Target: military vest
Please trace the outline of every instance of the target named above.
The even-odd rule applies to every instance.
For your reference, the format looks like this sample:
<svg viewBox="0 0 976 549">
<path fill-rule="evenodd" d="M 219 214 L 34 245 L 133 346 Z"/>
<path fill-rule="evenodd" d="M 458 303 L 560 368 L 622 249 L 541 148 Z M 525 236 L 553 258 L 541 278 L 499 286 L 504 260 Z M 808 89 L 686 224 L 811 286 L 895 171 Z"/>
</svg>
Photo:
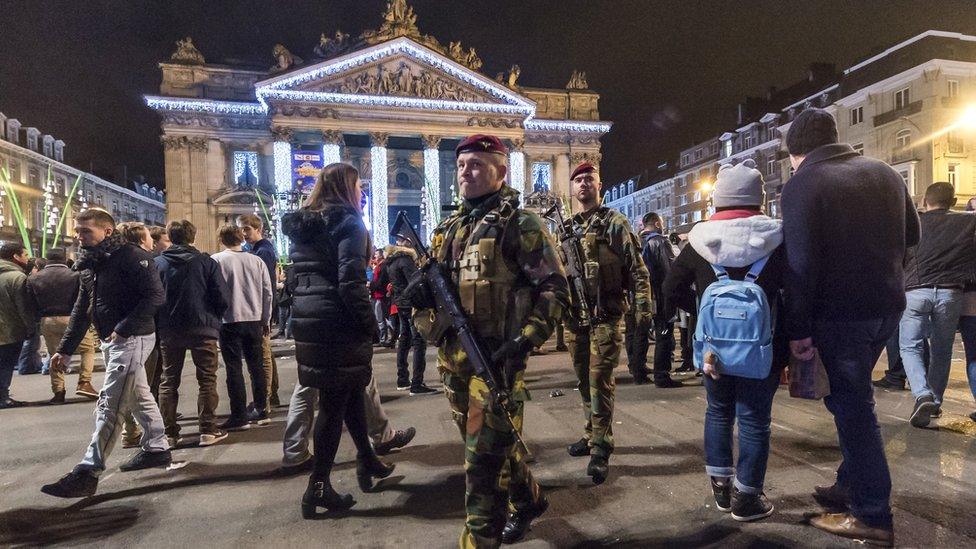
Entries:
<svg viewBox="0 0 976 549">
<path fill-rule="evenodd" d="M 503 251 L 510 222 L 517 222 L 518 208 L 512 201 L 504 200 L 500 205 L 472 224 L 457 226 L 462 222 L 460 218 L 449 227 L 437 249 L 437 262 L 449 267 L 454 276 L 461 304 L 475 331 L 482 338 L 505 340 L 515 338 L 531 312 L 531 286 L 521 281 L 521 271 L 514 258 L 505 258 Z"/>
<path fill-rule="evenodd" d="M 614 211 L 605 207 L 600 207 L 583 225 L 584 231 L 580 242 L 584 255 L 584 276 L 588 300 L 591 306 L 601 310 L 604 314 L 618 315 L 624 313 L 625 298 L 624 262 L 618 252 L 613 249 L 610 236 L 610 220 Z"/>
</svg>

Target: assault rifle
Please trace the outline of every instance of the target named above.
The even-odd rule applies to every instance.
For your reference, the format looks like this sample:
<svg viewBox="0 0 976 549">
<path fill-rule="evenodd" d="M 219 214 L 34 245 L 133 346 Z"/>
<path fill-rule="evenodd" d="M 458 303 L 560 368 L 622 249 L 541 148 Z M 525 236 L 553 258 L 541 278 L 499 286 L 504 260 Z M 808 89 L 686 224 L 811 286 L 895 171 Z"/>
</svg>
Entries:
<svg viewBox="0 0 976 549">
<path fill-rule="evenodd" d="M 447 315 L 463 349 L 475 372 L 486 384 L 494 402 L 503 413 L 511 428 L 520 450 L 525 455 L 530 454 L 515 424 L 510 411 L 511 396 L 504 380 L 496 365 L 491 363 L 476 336 L 456 294 L 456 290 L 444 266 L 439 263 L 422 243 L 420 237 L 410 223 L 405 211 L 400 211 L 394 225 L 394 229 L 402 223 L 408 229 L 411 242 L 421 261 L 420 269 L 426 286 L 432 295 L 438 315 Z"/>
<path fill-rule="evenodd" d="M 586 293 L 585 270 L 585 263 L 581 240 L 581 234 L 574 224 L 567 226 L 562 213 L 562 202 L 557 198 L 555 203 L 543 216 L 556 224 L 556 229 L 565 261 L 567 276 L 575 315 L 581 328 L 590 326 L 590 308 Z"/>
</svg>

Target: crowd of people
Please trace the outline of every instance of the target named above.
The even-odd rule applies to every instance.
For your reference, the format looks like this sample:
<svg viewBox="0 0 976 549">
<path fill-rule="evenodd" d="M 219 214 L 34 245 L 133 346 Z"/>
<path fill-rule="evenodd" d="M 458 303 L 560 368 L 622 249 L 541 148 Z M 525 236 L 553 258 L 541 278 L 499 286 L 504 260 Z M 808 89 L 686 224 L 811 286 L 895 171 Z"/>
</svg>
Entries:
<svg viewBox="0 0 976 549">
<path fill-rule="evenodd" d="M 350 508 L 355 499 L 334 489 L 330 477 L 344 424 L 355 445 L 359 488 L 368 493 L 395 468 L 379 458 L 411 442 L 415 428 L 394 429 L 382 406 L 372 366 L 374 348 L 396 348 L 396 388 L 417 396 L 444 392 L 465 448 L 465 524 L 458 543 L 463 547 L 492 547 L 521 540 L 550 503 L 531 473 L 522 439 L 528 357 L 559 329 L 564 330 L 584 410 L 582 438 L 566 447 L 569 456 L 590 458 L 585 471 L 595 485 L 607 480 L 614 443 L 615 369 L 625 346 L 633 382 L 670 390 L 685 385 L 672 377 L 675 353 L 680 347 L 681 371 L 698 371 L 706 393 L 704 466 L 718 509 L 743 522 L 769 517 L 775 510 L 764 494 L 774 396 L 790 364 L 817 362 L 830 382 L 825 404 L 834 417 L 842 456 L 835 483 L 813 490 L 826 512 L 811 518 L 812 526 L 841 536 L 883 545 L 894 544 L 890 475 L 874 406 L 874 387 L 904 391 L 906 378 L 915 399 L 910 425 L 924 427 L 941 414 L 956 331 L 962 334 L 970 385 L 976 397 L 976 214 L 957 211 L 953 185 L 931 184 L 918 211 L 897 171 L 838 142 L 835 121 L 828 112 L 809 108 L 795 119 L 785 140 L 795 172 L 782 193 L 782 221 L 764 215 L 764 181 L 751 160 L 719 168 L 711 198 L 715 214 L 683 235 L 666 236 L 658 214 L 647 213 L 637 234 L 623 215 L 602 205 L 599 169 L 584 162 L 570 174 L 574 216 L 561 228 L 519 205 L 519 193 L 506 184 L 508 149 L 496 136 L 474 135 L 455 148 L 461 203 L 433 232 L 428 260 L 419 260 L 411 232 L 394 229 L 394 245 L 375 251 L 362 220 L 362 186 L 357 169 L 341 162 L 324 167 L 303 207 L 282 217 L 282 233 L 290 240 L 288 263 L 282 265 L 259 217 L 246 214 L 218 230 L 221 251 L 210 256 L 193 247 L 197 230 L 189 221 L 172 221 L 165 228 L 116 223 L 110 214 L 94 207 L 77 214 L 74 227 L 82 252 L 71 268 L 65 250 L 54 248 L 35 272 L 22 244 L 0 244 L 0 409 L 21 406 L 9 393 L 12 372 L 42 337 L 49 354 L 53 405 L 65 403 L 65 371 L 74 355 L 81 356 L 76 394 L 97 399 L 95 431 L 79 465 L 41 491 L 60 498 L 92 496 L 121 429 L 122 446 L 140 450 L 119 468 L 125 471 L 168 465 L 181 441 L 177 407 L 187 350 L 196 373 L 199 446 L 217 444 L 234 432 L 269 423 L 279 390 L 270 329 L 277 322 L 279 337 L 294 338 L 299 380 L 291 397 L 283 440 L 283 467 L 311 473 L 300 507 L 305 518 Z M 217 369 L 223 359 L 231 415 L 218 421 Z M 425 385 L 427 345 L 437 346 L 440 390 Z M 91 386 L 96 343 L 105 355 L 105 376 L 100 391 Z M 887 347 L 889 371 L 872 383 L 874 365 Z M 455 299 L 466 318 L 451 314 L 445 299 Z M 575 238 L 553 239 L 552 230 Z M 449 293 L 433 281 L 446 279 Z M 568 265 L 576 252 L 583 264 Z"/>
</svg>

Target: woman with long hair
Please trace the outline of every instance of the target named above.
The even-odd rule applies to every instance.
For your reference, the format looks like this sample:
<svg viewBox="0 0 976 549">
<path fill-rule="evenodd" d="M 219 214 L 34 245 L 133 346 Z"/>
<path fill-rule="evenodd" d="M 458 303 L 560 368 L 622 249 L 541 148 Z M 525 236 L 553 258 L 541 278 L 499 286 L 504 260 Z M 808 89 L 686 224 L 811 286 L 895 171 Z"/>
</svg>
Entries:
<svg viewBox="0 0 976 549">
<path fill-rule="evenodd" d="M 357 477 L 360 488 L 366 493 L 372 489 L 374 479 L 388 477 L 395 467 L 378 460 L 368 437 L 363 391 L 371 378 L 372 342 L 377 328 L 367 292 L 365 271 L 371 252 L 370 239 L 362 220 L 361 185 L 358 172 L 352 165 L 334 162 L 322 170 L 305 204 L 297 211 L 286 215 L 282 221 L 283 233 L 291 239 L 291 251 L 295 280 L 292 320 L 300 384 L 320 390 L 319 410 L 314 433 L 314 468 L 302 501 L 303 518 L 313 518 L 318 506 L 334 511 L 347 509 L 355 503 L 351 495 L 340 495 L 331 487 L 330 476 L 344 421 L 357 449 Z"/>
</svg>

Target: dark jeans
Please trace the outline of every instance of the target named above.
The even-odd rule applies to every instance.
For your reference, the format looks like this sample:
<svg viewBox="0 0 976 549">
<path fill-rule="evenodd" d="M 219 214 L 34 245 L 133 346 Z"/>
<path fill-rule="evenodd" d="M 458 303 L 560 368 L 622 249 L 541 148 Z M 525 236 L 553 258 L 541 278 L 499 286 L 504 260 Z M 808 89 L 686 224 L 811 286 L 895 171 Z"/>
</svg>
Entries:
<svg viewBox="0 0 976 549">
<path fill-rule="evenodd" d="M 696 315 L 688 315 L 686 323 L 686 327 L 681 328 L 680 341 L 680 345 L 682 357 L 682 367 L 694 367 L 693 354 L 693 349 L 692 345 L 694 332 L 695 332 L 697 319 Z"/>
<path fill-rule="evenodd" d="M 675 348 L 674 331 L 673 323 L 660 322 L 655 319 L 654 324 L 655 343 L 653 373 L 654 382 L 657 382 L 669 379 L 673 360 L 673 352 Z"/>
<path fill-rule="evenodd" d="M 40 373 L 42 370 L 42 360 L 39 351 L 41 345 L 40 338 L 40 330 L 39 325 L 35 327 L 35 333 L 23 342 L 19 356 L 17 368 L 19 374 L 24 375 Z"/>
<path fill-rule="evenodd" d="M 849 489 L 851 500 L 850 510 L 855 517 L 872 527 L 889 528 L 893 525 L 890 505 L 891 479 L 880 430 L 876 415 L 871 373 L 885 345 L 897 328 L 901 315 L 892 316 L 867 321 L 815 322 L 812 340 L 819 351 L 829 379 L 831 394 L 824 399 L 826 407 L 834 416 L 843 459 L 837 471 L 837 483 Z"/>
<path fill-rule="evenodd" d="M 193 337 L 163 339 L 160 344 L 163 362 L 163 368 L 160 387 L 160 406 L 166 430 L 166 435 L 170 437 L 178 437 L 180 430 L 176 418 L 179 396 L 178 392 L 181 381 L 181 377 L 187 351 L 190 351 L 192 361 L 196 368 L 196 377 L 199 385 L 197 405 L 200 433 L 212 433 L 216 431 L 215 412 L 219 400 L 216 388 L 216 373 L 219 363 L 217 339 L 203 336 Z"/>
<path fill-rule="evenodd" d="M 344 421 L 357 450 L 357 458 L 361 460 L 375 456 L 369 439 L 365 410 L 365 387 L 369 378 L 362 380 L 348 381 L 344 383 L 335 383 L 325 387 L 320 387 L 319 410 L 315 425 L 314 438 L 314 469 L 311 477 L 318 480 L 328 479 L 335 459 Z"/>
<path fill-rule="evenodd" d="M 628 357 L 628 369 L 631 375 L 636 379 L 648 378 L 650 371 L 646 365 L 649 342 L 648 329 L 651 327 L 646 323 L 638 322 L 635 314 L 628 313 L 625 317 L 625 345 Z"/>
<path fill-rule="evenodd" d="M 426 343 L 423 337 L 416 328 L 412 319 L 412 308 L 398 309 L 399 339 L 397 346 L 397 386 L 403 386 L 408 384 L 415 389 L 423 385 L 426 362 L 425 354 L 426 350 Z M 411 349 L 413 349 L 413 377 L 409 378 L 407 359 Z"/>
<path fill-rule="evenodd" d="M 976 316 L 961 316 L 959 323 L 959 330 L 964 349 L 964 352 L 967 365 L 967 376 L 972 395 L 976 398 Z"/>
<path fill-rule="evenodd" d="M 9 390 L 12 380 L 13 373 L 17 366 L 22 346 L 22 342 L 17 342 L 4 345 L 0 345 L 0 401 L 9 398 Z"/>
<path fill-rule="evenodd" d="M 735 477 L 735 485 L 740 491 L 751 494 L 762 493 L 770 446 L 770 429 L 772 401 L 780 380 L 780 371 L 773 371 L 766 379 L 754 379 L 725 375 L 716 380 L 706 375 L 704 379 L 708 403 L 705 418 L 704 441 L 707 474 L 716 477 Z M 733 430 L 737 419 L 739 427 L 738 436 L 739 450 L 738 461 L 733 468 Z"/>
<path fill-rule="evenodd" d="M 885 378 L 892 383 L 903 384 L 907 381 L 907 377 L 902 360 L 900 350 L 900 332 L 898 327 L 886 344 L 885 349 L 888 362 L 888 368 L 885 372 Z M 927 370 L 930 359 L 929 354 L 930 352 L 928 340 L 926 338 L 923 342 L 923 358 Z"/>
<path fill-rule="evenodd" d="M 226 376 L 231 412 L 231 419 L 245 421 L 247 417 L 247 394 L 243 371 L 243 363 L 246 362 L 254 398 L 255 410 L 266 410 L 268 397 L 267 378 L 264 368 L 263 353 L 263 323 L 259 321 L 248 322 L 227 323 L 222 325 L 220 335 L 220 346 L 226 369 Z"/>
<path fill-rule="evenodd" d="M 285 338 L 290 339 L 292 338 L 291 318 L 291 312 L 292 310 L 291 305 L 286 306 L 282 305 L 279 305 L 279 322 L 277 335 L 280 336 L 284 335 Z"/>
</svg>

